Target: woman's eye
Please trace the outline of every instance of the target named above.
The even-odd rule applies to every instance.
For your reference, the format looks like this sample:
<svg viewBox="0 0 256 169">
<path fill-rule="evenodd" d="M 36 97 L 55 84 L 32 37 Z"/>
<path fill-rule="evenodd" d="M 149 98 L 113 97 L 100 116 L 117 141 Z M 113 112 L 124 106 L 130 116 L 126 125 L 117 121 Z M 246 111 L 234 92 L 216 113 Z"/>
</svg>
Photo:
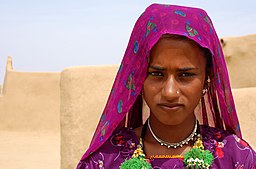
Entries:
<svg viewBox="0 0 256 169">
<path fill-rule="evenodd" d="M 191 77 L 195 75 L 194 73 L 186 72 L 182 73 L 178 76 L 181 77 Z"/>
<path fill-rule="evenodd" d="M 148 72 L 149 75 L 154 76 L 163 76 L 163 73 L 161 72 Z"/>
</svg>

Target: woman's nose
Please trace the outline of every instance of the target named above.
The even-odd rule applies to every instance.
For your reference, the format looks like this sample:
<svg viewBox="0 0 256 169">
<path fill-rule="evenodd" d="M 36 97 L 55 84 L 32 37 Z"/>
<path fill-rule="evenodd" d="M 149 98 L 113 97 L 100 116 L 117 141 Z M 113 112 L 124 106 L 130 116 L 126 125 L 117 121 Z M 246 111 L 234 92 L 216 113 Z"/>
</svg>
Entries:
<svg viewBox="0 0 256 169">
<path fill-rule="evenodd" d="M 174 77 L 169 77 L 164 84 L 163 88 L 162 89 L 162 96 L 167 100 L 172 100 L 178 98 L 180 94 L 179 87 L 177 82 Z"/>
</svg>

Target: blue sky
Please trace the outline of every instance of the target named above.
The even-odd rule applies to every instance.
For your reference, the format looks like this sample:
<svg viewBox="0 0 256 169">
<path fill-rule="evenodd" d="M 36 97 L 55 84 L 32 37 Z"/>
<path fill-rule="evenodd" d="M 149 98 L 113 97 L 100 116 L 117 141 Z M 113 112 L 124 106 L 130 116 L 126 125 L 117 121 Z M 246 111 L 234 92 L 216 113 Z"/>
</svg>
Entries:
<svg viewBox="0 0 256 169">
<path fill-rule="evenodd" d="M 96 0 L 92 1 L 84 0 L 40 0 L 0 0 L 0 81 L 2 84 L 6 62 L 8 54 L 12 56 L 14 69 L 18 71 L 29 71 L 58 72 L 67 67 L 86 65 L 96 65 L 119 64 L 126 48 L 132 28 L 138 17 L 150 3 L 164 3 L 199 7 L 205 9 L 212 19 L 217 32 L 220 37 L 235 36 L 239 36 L 256 33 L 256 22 L 254 22 L 256 15 L 255 8 L 256 4 L 256 0 L 207 0 L 189 0 L 158 1 L 142 0 L 122 0 L 103 1 Z"/>
</svg>

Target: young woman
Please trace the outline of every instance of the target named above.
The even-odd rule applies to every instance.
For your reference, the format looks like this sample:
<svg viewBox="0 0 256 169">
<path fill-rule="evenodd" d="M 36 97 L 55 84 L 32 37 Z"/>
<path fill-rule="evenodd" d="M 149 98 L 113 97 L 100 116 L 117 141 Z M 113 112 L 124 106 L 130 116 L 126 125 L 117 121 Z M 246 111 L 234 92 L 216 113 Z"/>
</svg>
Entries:
<svg viewBox="0 0 256 169">
<path fill-rule="evenodd" d="M 250 169 L 256 167 L 256 155 L 250 146 L 242 139 L 230 86 L 223 54 L 215 30 L 209 17 L 203 9 L 168 5 L 154 4 L 149 6 L 136 23 L 123 59 L 108 100 L 90 146 L 78 164 L 77 169 L 93 168 L 106 169 L 142 169 L 153 168 L 157 169 L 182 168 L 243 168 Z M 145 117 L 148 113 L 142 112 L 143 98 L 150 109 L 149 118 Z"/>
</svg>

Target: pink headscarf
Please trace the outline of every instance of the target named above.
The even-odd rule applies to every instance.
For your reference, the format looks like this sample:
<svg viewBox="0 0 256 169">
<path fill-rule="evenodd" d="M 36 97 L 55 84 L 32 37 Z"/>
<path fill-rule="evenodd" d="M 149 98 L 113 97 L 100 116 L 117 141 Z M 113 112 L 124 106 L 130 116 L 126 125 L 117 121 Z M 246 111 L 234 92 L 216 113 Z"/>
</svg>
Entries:
<svg viewBox="0 0 256 169">
<path fill-rule="evenodd" d="M 142 99 L 140 94 L 147 74 L 149 55 L 150 50 L 163 34 L 174 34 L 184 36 L 194 41 L 204 48 L 208 48 L 212 55 L 212 62 L 211 71 L 213 76 L 211 77 L 210 88 L 202 100 L 196 113 L 197 117 L 202 124 L 224 129 L 241 137 L 241 133 L 232 95 L 226 66 L 223 53 L 220 45 L 219 40 L 212 23 L 206 12 L 201 9 L 188 7 L 169 5 L 151 4 L 139 18 L 136 23 L 132 32 L 128 45 L 121 64 L 117 74 L 110 94 L 104 110 L 97 127 L 89 148 L 82 158 L 83 160 L 96 150 L 109 138 L 113 131 L 119 127 L 131 127 L 135 128 L 142 125 Z"/>
</svg>

